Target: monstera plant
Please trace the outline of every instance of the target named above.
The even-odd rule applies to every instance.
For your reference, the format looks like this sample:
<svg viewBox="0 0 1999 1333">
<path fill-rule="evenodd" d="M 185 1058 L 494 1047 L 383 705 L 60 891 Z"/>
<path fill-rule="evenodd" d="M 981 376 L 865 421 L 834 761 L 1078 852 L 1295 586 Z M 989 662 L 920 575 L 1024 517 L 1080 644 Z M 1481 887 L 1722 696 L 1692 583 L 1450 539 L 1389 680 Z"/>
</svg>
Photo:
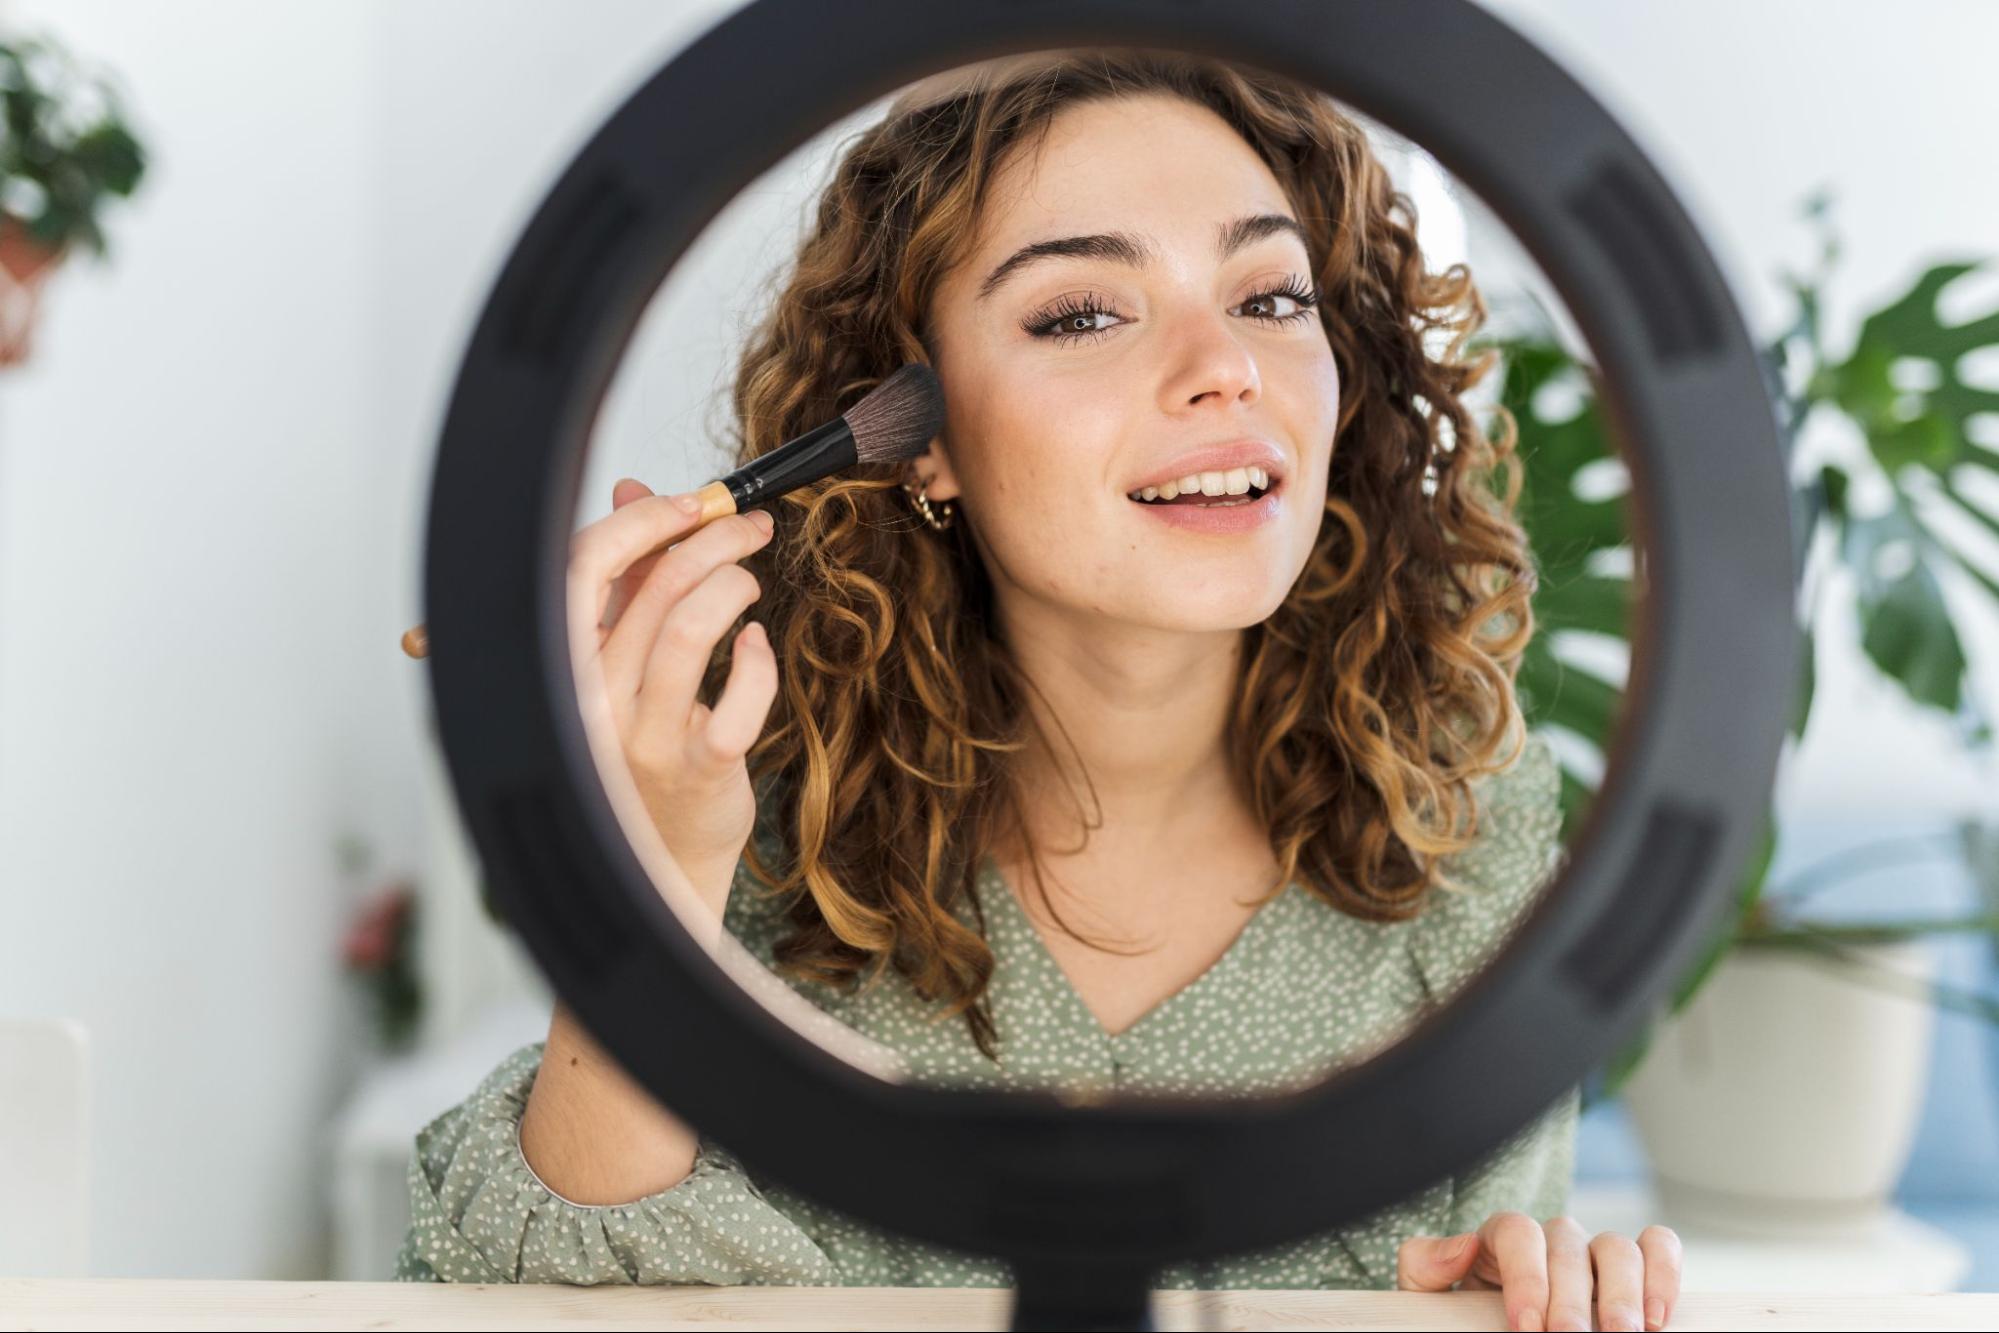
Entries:
<svg viewBox="0 0 1999 1333">
<path fill-rule="evenodd" d="M 1864 445 L 1848 466 L 1827 461 L 1792 483 L 1803 551 L 1812 551 L 1829 528 L 1831 559 L 1851 573 L 1863 651 L 1916 704 L 1950 715 L 1967 747 L 1992 744 L 1992 722 L 1968 685 L 1966 653 L 1943 593 L 1945 571 L 1984 593 L 1980 613 L 1999 611 L 1999 581 L 1972 562 L 1936 521 L 1944 510 L 1999 535 L 1999 495 L 1999 392 L 1965 380 L 1965 358 L 1999 347 L 1999 309 L 1961 323 L 1944 324 L 1937 303 L 1947 285 L 1979 269 L 1982 261 L 1941 262 L 1926 269 L 1906 292 L 1867 316 L 1843 358 L 1827 353 L 1820 325 L 1822 291 L 1840 250 L 1830 224 L 1830 194 L 1822 189 L 1807 202 L 1803 216 L 1818 226 L 1823 244 L 1815 273 L 1781 278 L 1796 304 L 1796 318 L 1764 352 L 1766 374 L 1787 451 L 1820 414 L 1843 415 Z M 1550 336 L 1512 334 L 1483 340 L 1502 354 L 1501 400 L 1518 421 L 1525 474 L 1519 509 L 1541 566 L 1536 635 L 1519 669 L 1518 688 L 1530 725 L 1564 733 L 1598 761 L 1589 772 L 1563 760 L 1562 803 L 1569 826 L 1590 800 L 1621 713 L 1623 683 L 1577 662 L 1577 636 L 1628 641 L 1638 595 L 1620 478 L 1627 483 L 1603 416 L 1595 373 Z M 1759 844 L 1738 881 L 1734 911 L 1671 993 L 1667 1014 L 1680 1012 L 1731 947 L 1798 948 L 1837 954 L 1843 946 L 1953 931 L 1999 932 L 1999 916 L 1866 922 L 1813 921 L 1802 905 L 1810 892 L 1874 859 L 1864 851 L 1774 885 L 1767 882 L 1776 840 L 1775 812 L 1766 810 Z M 1816 629 L 1826 580 L 1821 576 L 1800 603 L 1799 693 L 1788 728 L 1793 741 L 1803 736 L 1812 705 Z M 1585 1090 L 1586 1102 L 1611 1096 L 1642 1058 L 1651 1036 L 1647 1029 L 1612 1059 Z M 1999 1021 L 1999 1002 L 1945 986 L 1927 985 L 1935 1002 Z M 1855 502 L 1853 480 L 1861 469 L 1871 472 L 1886 502 L 1864 508 Z M 1984 832 L 1969 823 L 1961 831 L 1967 857 Z"/>
</svg>

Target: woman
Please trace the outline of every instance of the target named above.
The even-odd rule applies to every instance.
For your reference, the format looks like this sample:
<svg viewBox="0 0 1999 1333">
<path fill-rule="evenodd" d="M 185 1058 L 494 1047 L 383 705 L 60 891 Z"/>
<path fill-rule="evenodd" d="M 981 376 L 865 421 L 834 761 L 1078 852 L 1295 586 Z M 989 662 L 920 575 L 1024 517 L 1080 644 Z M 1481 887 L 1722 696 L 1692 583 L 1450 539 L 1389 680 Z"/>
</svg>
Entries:
<svg viewBox="0 0 1999 1333">
<path fill-rule="evenodd" d="M 741 366 L 734 397 L 745 460 L 840 412 L 905 360 L 935 368 L 948 404 L 944 434 L 901 475 L 838 477 L 783 497 L 776 514 L 716 522 L 652 561 L 632 559 L 686 522 L 669 499 L 622 481 L 611 514 L 579 538 L 571 587 L 619 609 L 600 639 L 604 690 L 663 841 L 733 937 L 819 1007 L 896 1052 L 919 1080 L 1001 1088 L 1093 1087 L 1152 1093 L 1265 1093 L 1312 1082 L 1390 1041 L 1489 960 L 1559 861 L 1558 772 L 1544 742 L 1525 734 L 1511 682 L 1532 627 L 1533 564 L 1514 511 L 1513 429 L 1486 439 L 1462 399 L 1490 367 L 1457 357 L 1485 310 L 1464 269 L 1425 273 L 1412 218 L 1354 124 L 1324 95 L 1271 76 L 1172 54 L 1088 50 L 991 62 L 917 84 L 842 157 L 791 279 Z M 559 1006 L 547 1042 L 521 1051 L 419 1136 L 401 1277 L 485 1281 L 994 1285 L 1012 1281 L 1003 1264 L 890 1237 L 759 1181 L 640 1092 Z M 1663 1326 L 1678 1293 L 1679 1240 L 1666 1228 L 1590 1238 L 1565 1215 L 1578 1103 L 1574 1089 L 1479 1165 L 1357 1223 L 1274 1250 L 1162 1273 L 1161 1286 L 1501 1288 L 1515 1328 Z M 760 627 L 718 642 L 734 618 L 760 599 Z"/>
</svg>

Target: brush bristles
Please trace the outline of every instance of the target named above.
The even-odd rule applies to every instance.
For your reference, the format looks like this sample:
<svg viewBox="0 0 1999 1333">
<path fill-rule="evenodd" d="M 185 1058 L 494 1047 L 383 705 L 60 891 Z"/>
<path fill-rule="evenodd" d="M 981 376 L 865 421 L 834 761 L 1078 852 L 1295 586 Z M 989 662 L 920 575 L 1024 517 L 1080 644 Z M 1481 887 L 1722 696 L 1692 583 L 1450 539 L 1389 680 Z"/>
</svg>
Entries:
<svg viewBox="0 0 1999 1333">
<path fill-rule="evenodd" d="M 857 463 L 896 463 L 925 452 L 930 441 L 940 433 L 944 420 L 944 402 L 940 383 L 927 365 L 912 362 L 903 366 L 842 415 L 854 438 Z"/>
</svg>

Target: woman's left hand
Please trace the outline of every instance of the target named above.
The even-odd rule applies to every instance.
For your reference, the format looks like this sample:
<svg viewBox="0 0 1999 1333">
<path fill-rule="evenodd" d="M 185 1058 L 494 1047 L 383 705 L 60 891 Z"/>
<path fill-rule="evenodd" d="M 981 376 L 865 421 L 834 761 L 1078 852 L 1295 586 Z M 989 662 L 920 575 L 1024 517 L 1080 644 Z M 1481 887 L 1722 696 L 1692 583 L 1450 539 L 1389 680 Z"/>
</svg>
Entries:
<svg viewBox="0 0 1999 1333">
<path fill-rule="evenodd" d="M 1674 1230 L 1660 1225 L 1648 1226 L 1633 1240 L 1608 1231 L 1589 1238 L 1575 1218 L 1559 1216 L 1541 1224 L 1517 1210 L 1493 1214 L 1477 1231 L 1449 1237 L 1417 1236 L 1404 1241 L 1398 1252 L 1398 1288 L 1411 1291 L 1501 1290 L 1511 1330 L 1590 1330 L 1593 1303 L 1603 1330 L 1664 1329 L 1680 1294 L 1682 1246 Z"/>
</svg>

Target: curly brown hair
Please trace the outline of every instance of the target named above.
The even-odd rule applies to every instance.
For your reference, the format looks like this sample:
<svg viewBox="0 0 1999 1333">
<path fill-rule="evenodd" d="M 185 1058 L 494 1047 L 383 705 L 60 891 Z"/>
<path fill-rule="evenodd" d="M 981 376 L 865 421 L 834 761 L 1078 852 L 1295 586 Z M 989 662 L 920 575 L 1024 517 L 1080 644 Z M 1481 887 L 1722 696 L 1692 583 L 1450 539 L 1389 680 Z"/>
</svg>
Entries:
<svg viewBox="0 0 1999 1333">
<path fill-rule="evenodd" d="M 1480 834 L 1474 779 L 1512 764 L 1526 743 L 1513 680 L 1532 632 L 1536 566 L 1514 511 L 1521 484 L 1513 416 L 1496 406 L 1497 438 L 1484 435 L 1463 401 L 1497 356 L 1461 357 L 1487 311 L 1465 265 L 1426 273 L 1410 199 L 1395 190 L 1360 124 L 1323 92 L 1276 75 L 1182 53 L 1119 49 L 1042 53 L 1010 74 L 984 73 L 939 98 L 904 97 L 840 155 L 791 270 L 745 351 L 734 385 L 737 466 L 842 413 L 907 361 L 933 362 L 927 314 L 939 278 L 962 258 L 992 181 L 1009 154 L 1038 143 L 1060 110 L 1092 99 L 1170 92 L 1217 112 L 1263 157 L 1307 230 L 1323 325 L 1344 387 L 1321 525 L 1308 562 L 1280 607 L 1246 633 L 1227 744 L 1231 764 L 1285 874 L 1341 910 L 1371 921 L 1405 920 L 1423 911 L 1432 884 L 1455 889 L 1442 862 Z M 759 611 L 780 660 L 781 687 L 748 764 L 759 798 L 759 831 L 744 865 L 782 900 L 788 931 L 774 955 L 786 974 L 831 985 L 861 985 L 892 967 L 945 1017 L 962 1013 L 989 1059 L 998 1044 L 986 995 L 993 964 L 975 884 L 986 851 L 1026 832 L 1014 788 L 1015 759 L 1038 732 L 1025 703 L 1033 687 L 992 628 L 992 585 L 963 520 L 940 534 L 920 528 L 889 465 L 869 465 L 794 490 L 779 499 L 775 538 L 744 560 L 764 588 Z M 705 678 L 704 698 L 716 698 L 730 667 L 726 634 Z M 981 928 L 969 928 L 951 909 L 965 901 Z"/>
</svg>

